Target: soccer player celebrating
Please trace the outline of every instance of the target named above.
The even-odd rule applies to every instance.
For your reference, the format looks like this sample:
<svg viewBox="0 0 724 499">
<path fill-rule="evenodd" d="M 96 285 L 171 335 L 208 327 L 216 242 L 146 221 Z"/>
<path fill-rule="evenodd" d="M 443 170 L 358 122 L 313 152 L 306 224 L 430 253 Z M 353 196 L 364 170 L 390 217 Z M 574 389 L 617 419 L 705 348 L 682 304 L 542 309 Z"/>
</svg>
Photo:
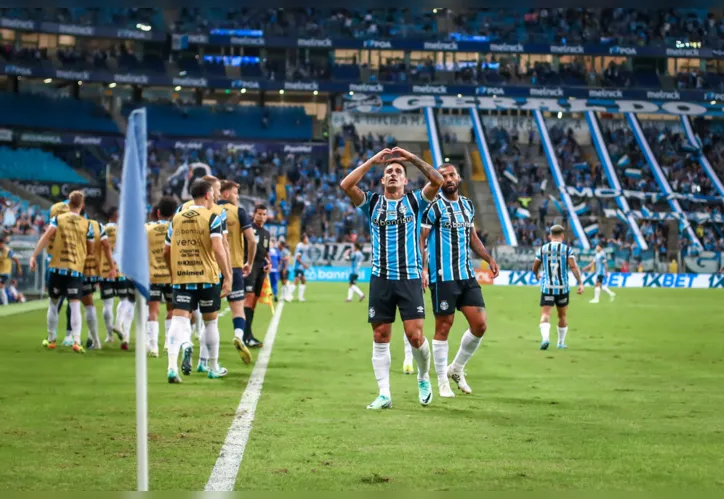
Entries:
<svg viewBox="0 0 724 499">
<path fill-rule="evenodd" d="M 258 299 L 261 295 L 262 290 L 265 278 L 271 267 L 268 254 L 270 246 L 271 236 L 270 232 L 263 227 L 267 219 L 267 207 L 261 203 L 255 206 L 253 217 L 252 229 L 256 243 L 256 251 L 253 262 L 253 267 L 249 279 L 246 284 L 246 295 L 244 307 L 244 311 L 247 319 L 243 339 L 247 347 L 258 348 L 262 347 L 263 343 L 254 337 L 252 327 L 255 309 Z M 251 251 L 251 247 L 247 247 L 247 262 Z"/>
<path fill-rule="evenodd" d="M 98 334 L 98 322 L 97 313 L 93 297 L 99 281 L 101 277 L 101 270 L 100 265 L 103 258 L 112 260 L 112 256 L 107 234 L 104 226 L 95 220 L 89 220 L 94 235 L 93 246 L 93 250 L 87 254 L 83 274 L 83 288 L 81 301 L 85 309 L 85 313 L 86 323 L 88 327 L 89 333 L 86 343 L 86 348 L 91 349 L 101 349 L 102 347 Z"/>
<path fill-rule="evenodd" d="M 474 224 L 475 209 L 470 199 L 460 195 L 458 191 L 461 179 L 455 166 L 451 164 L 443 164 L 438 170 L 444 180 L 442 191 L 425 211 L 422 219 L 421 250 L 423 257 L 423 290 L 429 281 L 436 326 L 432 347 L 432 354 L 438 381 L 440 397 L 455 397 L 447 378 L 452 379 L 463 393 L 470 394 L 472 390 L 465 379 L 464 368 L 479 346 L 487 327 L 485 304 L 470 258 L 469 249 L 473 250 L 480 258 L 488 263 L 495 278 L 499 272 L 498 266 L 477 235 Z M 459 349 L 452 364 L 448 367 L 448 336 L 453 323 L 456 309 L 461 311 L 467 320 L 469 328 L 463 335 Z M 429 275 L 426 269 L 429 262 Z"/>
<path fill-rule="evenodd" d="M 50 225 L 38 242 L 30 260 L 30 269 L 34 272 L 37 268 L 37 257 L 54 237 L 54 246 L 53 257 L 50 263 L 49 295 L 50 299 L 47 315 L 48 339 L 43 343 L 50 349 L 55 348 L 56 335 L 58 319 L 58 301 L 61 296 L 65 296 L 68 300 L 71 311 L 71 327 L 73 339 L 73 350 L 79 353 L 85 352 L 80 342 L 82 322 L 80 302 L 83 285 L 83 273 L 86 257 L 93 249 L 93 226 L 80 213 L 84 206 L 84 194 L 80 191 L 73 191 L 69 197 L 69 211 L 52 219 Z"/>
<path fill-rule="evenodd" d="M 293 300 L 293 292 L 298 285 L 298 299 L 301 303 L 305 301 L 304 295 L 306 284 L 305 270 L 309 267 L 307 262 L 309 247 L 309 238 L 307 234 L 303 234 L 301 243 L 298 243 L 295 249 L 294 260 L 294 271 L 295 277 L 294 282 L 289 293 L 289 301 Z"/>
<path fill-rule="evenodd" d="M 114 321 L 114 297 L 125 295 L 127 288 L 125 281 L 121 281 L 118 276 L 116 270 L 116 265 L 112 256 L 116 244 L 118 225 L 118 209 L 114 207 L 109 210 L 108 215 L 109 222 L 103 227 L 107 238 L 107 243 L 110 249 L 109 253 L 102 253 L 100 260 L 100 284 L 101 298 L 103 305 L 102 313 L 106 330 L 106 343 L 112 343 L 114 339 L 113 335 Z M 125 306 L 119 311 L 126 312 Z"/>
<path fill-rule="evenodd" d="M 5 285 L 9 283 L 11 275 L 13 262 L 15 262 L 18 276 L 22 276 L 22 270 L 19 259 L 11 249 L 7 245 L 4 238 L 0 238 L 0 304 L 4 305 L 8 305 L 8 296 L 6 293 Z"/>
<path fill-rule="evenodd" d="M 442 176 L 431 166 L 413 154 L 399 147 L 384 149 L 348 174 L 340 184 L 355 206 L 362 208 L 369 218 L 372 238 L 372 275 L 370 284 L 368 320 L 372 327 L 374 339 L 372 362 L 379 389 L 379 395 L 367 408 L 377 410 L 391 407 L 390 378 L 390 350 L 391 326 L 399 309 L 404 329 L 412 347 L 412 353 L 418 367 L 419 403 L 427 406 L 433 398 L 429 378 L 430 354 L 429 345 L 423 334 L 425 312 L 422 282 L 422 266 L 420 242 L 420 221 L 424 211 L 437 194 L 443 182 Z M 382 178 L 383 194 L 362 191 L 356 184 L 376 165 L 384 165 L 384 173 Z M 421 171 L 429 181 L 423 189 L 405 193 L 408 178 L 403 161 L 411 163 Z"/>
<path fill-rule="evenodd" d="M 257 245 L 251 222 L 244 208 L 238 206 L 239 195 L 237 183 L 228 180 L 221 183 L 221 199 L 218 204 L 225 210 L 226 215 L 231 264 L 233 279 L 231 293 L 226 297 L 232 313 L 234 333 L 233 345 L 237 350 L 243 362 L 247 364 L 251 363 L 251 354 L 243 341 L 246 324 L 246 317 L 244 307 L 245 291 L 244 278 L 250 274 L 253 261 L 255 257 Z"/>
<path fill-rule="evenodd" d="M 146 224 L 146 231 L 148 243 L 150 278 L 150 294 L 148 302 L 147 345 L 148 354 L 153 357 L 158 357 L 159 319 L 160 306 L 162 299 L 166 304 L 165 335 L 165 343 L 164 347 L 167 351 L 170 324 L 173 310 L 173 294 L 170 270 L 164 256 L 165 241 L 170 222 L 176 210 L 176 202 L 172 196 L 163 196 L 154 208 L 152 215 L 155 220 Z"/>
<path fill-rule="evenodd" d="M 213 212 L 214 194 L 211 182 L 197 179 L 192 185 L 190 191 L 194 203 L 174 216 L 167 233 L 164 255 L 167 265 L 171 270 L 173 286 L 173 314 L 169 335 L 167 379 L 169 383 L 181 383 L 178 373 L 178 354 L 183 349 L 182 372 L 187 375 L 191 374 L 193 347 L 191 340 L 191 313 L 199 307 L 205 324 L 204 340 L 207 344 L 209 366 L 207 377 L 211 379 L 221 378 L 227 371 L 218 364 L 219 345 L 218 314 L 221 304 L 221 299 L 230 293 L 233 281 L 232 272 L 227 260 L 223 240 L 221 218 Z M 220 290 L 218 270 L 222 271 L 223 281 Z"/>
<path fill-rule="evenodd" d="M 574 275 L 578 284 L 577 294 L 582 294 L 584 290 L 580 270 L 577 265 L 571 248 L 562 242 L 565 230 L 561 225 L 553 225 L 550 230 L 550 242 L 545 244 L 537 251 L 532 270 L 537 280 L 541 269 L 543 267 L 543 276 L 540 281 L 541 289 L 540 305 L 541 309 L 540 330 L 542 338 L 540 349 L 546 351 L 550 343 L 550 317 L 553 306 L 557 307 L 558 321 L 558 349 L 566 349 L 565 339 L 568 330 L 567 313 L 569 301 L 569 269 Z"/>
<path fill-rule="evenodd" d="M 595 265 L 596 281 L 594 289 L 594 298 L 588 302 L 594 304 L 599 303 L 600 295 L 602 288 L 609 296 L 611 301 L 613 301 L 616 295 L 604 283 L 607 273 L 607 268 L 606 255 L 601 245 L 597 245 L 594 260 L 582 270 L 585 272 L 592 270 Z"/>
<path fill-rule="evenodd" d="M 364 301 L 365 295 L 357 285 L 357 281 L 359 277 L 361 263 L 365 257 L 361 251 L 362 247 L 360 243 L 355 243 L 354 248 L 349 257 L 351 265 L 351 269 L 349 277 L 349 287 L 346 301 L 351 302 L 353 295 L 356 294 L 360 296 L 360 301 Z"/>
</svg>

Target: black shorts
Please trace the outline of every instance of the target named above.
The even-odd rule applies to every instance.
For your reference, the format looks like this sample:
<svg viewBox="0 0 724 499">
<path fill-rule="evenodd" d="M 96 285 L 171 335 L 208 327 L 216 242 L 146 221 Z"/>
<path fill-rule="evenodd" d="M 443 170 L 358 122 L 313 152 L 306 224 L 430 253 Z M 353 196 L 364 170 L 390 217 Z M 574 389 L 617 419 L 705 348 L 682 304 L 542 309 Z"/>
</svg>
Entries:
<svg viewBox="0 0 724 499">
<path fill-rule="evenodd" d="M 83 277 L 80 275 L 75 276 L 67 275 L 62 275 L 56 272 L 50 272 L 49 281 L 48 292 L 50 299 L 57 299 L 62 296 L 63 296 L 70 300 L 77 300 L 81 299 L 83 288 Z"/>
<path fill-rule="evenodd" d="M 181 288 L 173 288 L 173 308 L 189 312 L 193 312 L 198 308 L 202 314 L 218 312 L 221 307 L 221 289 L 220 285 L 213 285 L 209 287 L 203 287 L 203 284 L 199 284 L 195 289 L 189 289 L 187 285 Z"/>
<path fill-rule="evenodd" d="M 172 304 L 173 300 L 173 290 L 171 284 L 151 284 L 150 289 L 149 298 L 148 302 L 159 302 L 163 301 L 168 304 Z"/>
<path fill-rule="evenodd" d="M 349 277 L 349 284 L 352 285 L 356 285 L 359 275 L 355 273 L 351 273 Z"/>
<path fill-rule="evenodd" d="M 125 278 L 116 278 L 114 279 L 108 279 L 100 281 L 101 297 L 103 299 L 107 299 L 115 297 L 126 298 L 131 302 L 135 302 L 135 289 L 132 282 Z"/>
<path fill-rule="evenodd" d="M 82 297 L 84 298 L 93 294 L 97 288 L 98 281 L 98 277 L 86 277 L 83 281 L 83 288 Z"/>
<path fill-rule="evenodd" d="M 256 270 L 256 268 L 252 272 L 249 277 L 246 281 L 246 288 L 245 286 L 246 293 L 251 293 L 259 297 L 261 296 L 263 284 L 266 276 L 266 273 L 261 269 Z"/>
<path fill-rule="evenodd" d="M 485 308 L 485 303 L 482 294 L 481 287 L 475 278 L 456 281 L 442 281 L 430 284 L 433 308 L 434 315 L 439 316 L 451 315 L 463 307 L 476 307 Z"/>
<path fill-rule="evenodd" d="M 397 309 L 399 309 L 402 321 L 425 318 L 424 300 L 421 279 L 395 280 L 390 280 L 380 277 L 372 276 L 370 281 L 368 323 L 395 323 Z"/>
<path fill-rule="evenodd" d="M 232 288 L 231 293 L 227 296 L 227 300 L 229 303 L 236 302 L 244 300 L 245 296 L 245 292 L 243 270 L 240 268 L 233 268 L 232 271 L 233 275 L 232 284 Z M 223 276 L 221 282 L 223 284 Z"/>
<path fill-rule="evenodd" d="M 541 293 L 540 306 L 549 306 L 564 307 L 569 304 L 569 294 L 568 292 L 556 295 L 551 294 L 547 294 Z"/>
<path fill-rule="evenodd" d="M 604 282 L 605 276 L 603 275 L 597 275 L 596 278 L 596 283 L 601 284 L 605 283 Z"/>
<path fill-rule="evenodd" d="M 3 285 L 10 281 L 10 275 L 8 274 L 0 274 L 0 285 Z"/>
<path fill-rule="evenodd" d="M 286 270 L 281 270 L 279 273 L 281 281 L 287 281 L 289 276 L 289 271 L 285 269 Z"/>
<path fill-rule="evenodd" d="M 305 269 L 295 269 L 294 272 L 295 279 L 298 278 L 304 278 L 305 276 Z"/>
</svg>

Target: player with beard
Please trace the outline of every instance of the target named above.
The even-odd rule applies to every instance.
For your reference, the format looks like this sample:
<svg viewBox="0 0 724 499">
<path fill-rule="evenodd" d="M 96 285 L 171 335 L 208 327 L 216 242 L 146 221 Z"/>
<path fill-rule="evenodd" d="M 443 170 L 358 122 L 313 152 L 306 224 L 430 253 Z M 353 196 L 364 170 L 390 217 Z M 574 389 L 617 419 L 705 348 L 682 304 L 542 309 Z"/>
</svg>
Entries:
<svg viewBox="0 0 724 499">
<path fill-rule="evenodd" d="M 465 379 L 464 368 L 480 344 L 487 327 L 485 304 L 480 286 L 477 281 L 470 257 L 470 249 L 489 264 L 495 278 L 499 272 L 498 266 L 477 235 L 474 224 L 475 209 L 471 201 L 458 193 L 461 179 L 455 166 L 451 164 L 443 164 L 438 170 L 444 180 L 442 191 L 426 210 L 422 218 L 421 245 L 423 257 L 423 290 L 429 284 L 436 323 L 435 335 L 432 344 L 432 354 L 438 381 L 440 396 L 446 398 L 454 397 L 448 379 L 452 379 L 463 393 L 470 394 L 472 390 Z M 454 320 L 456 310 L 460 310 L 466 318 L 469 328 L 463 335 L 458 352 L 452 364 L 448 367 L 448 336 Z M 426 267 L 429 262 L 429 275 Z"/>
<path fill-rule="evenodd" d="M 443 182 L 442 176 L 430 165 L 408 151 L 397 147 L 382 150 L 347 175 L 340 185 L 355 205 L 363 210 L 369 219 L 372 242 L 372 274 L 370 283 L 368 321 L 372 325 L 374 340 L 372 362 L 380 394 L 367 408 L 374 410 L 390 408 L 392 404 L 390 389 L 390 350 L 391 328 L 399 308 L 404 330 L 412 347 L 412 353 L 418 367 L 418 379 L 419 401 L 422 405 L 428 405 L 433 397 L 429 379 L 430 352 L 429 345 L 423 334 L 425 311 L 422 282 L 422 255 L 420 245 L 420 225 L 423 212 L 437 194 Z M 357 185 L 375 165 L 384 165 L 382 183 L 384 190 L 383 194 L 362 191 Z M 429 181 L 422 189 L 405 193 L 408 177 L 403 161 L 411 163 L 422 172 Z"/>
</svg>

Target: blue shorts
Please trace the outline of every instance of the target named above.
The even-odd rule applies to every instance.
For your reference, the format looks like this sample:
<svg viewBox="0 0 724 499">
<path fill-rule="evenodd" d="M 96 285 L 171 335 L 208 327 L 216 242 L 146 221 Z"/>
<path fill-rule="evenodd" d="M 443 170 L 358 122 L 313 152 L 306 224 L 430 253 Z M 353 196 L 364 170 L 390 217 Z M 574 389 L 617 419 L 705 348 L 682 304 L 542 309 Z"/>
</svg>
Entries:
<svg viewBox="0 0 724 499">
<path fill-rule="evenodd" d="M 8 274 L 0 274 L 0 285 L 3 285 L 10 281 L 10 275 Z"/>
<path fill-rule="evenodd" d="M 244 280 L 243 272 L 241 268 L 233 268 L 232 271 L 233 278 L 232 283 L 232 291 L 227 297 L 227 302 L 236 302 L 244 300 L 245 297 Z"/>
</svg>

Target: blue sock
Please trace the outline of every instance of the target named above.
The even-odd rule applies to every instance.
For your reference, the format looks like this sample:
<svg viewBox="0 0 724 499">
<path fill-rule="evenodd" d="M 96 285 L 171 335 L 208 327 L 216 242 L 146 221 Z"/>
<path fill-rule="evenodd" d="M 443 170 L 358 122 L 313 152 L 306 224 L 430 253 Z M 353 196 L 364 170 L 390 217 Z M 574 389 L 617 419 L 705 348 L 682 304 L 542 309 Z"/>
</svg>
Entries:
<svg viewBox="0 0 724 499">
<path fill-rule="evenodd" d="M 245 318 L 241 317 L 234 317 L 233 320 L 233 325 L 235 332 L 237 329 L 242 331 L 243 332 L 245 328 L 246 322 Z"/>
</svg>

